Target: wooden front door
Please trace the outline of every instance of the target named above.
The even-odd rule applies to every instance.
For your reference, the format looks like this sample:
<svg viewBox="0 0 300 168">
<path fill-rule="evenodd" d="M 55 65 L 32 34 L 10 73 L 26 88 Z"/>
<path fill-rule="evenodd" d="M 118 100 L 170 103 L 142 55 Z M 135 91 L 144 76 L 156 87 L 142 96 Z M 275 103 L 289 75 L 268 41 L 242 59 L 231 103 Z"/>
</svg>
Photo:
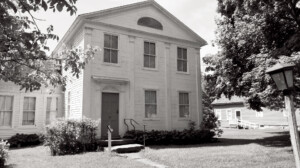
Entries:
<svg viewBox="0 0 300 168">
<path fill-rule="evenodd" d="M 119 137 L 119 94 L 117 93 L 102 93 L 102 101 L 101 120 L 101 137 L 103 138 L 107 138 L 107 126 L 110 125 L 113 130 L 112 135 L 114 138 Z"/>
</svg>

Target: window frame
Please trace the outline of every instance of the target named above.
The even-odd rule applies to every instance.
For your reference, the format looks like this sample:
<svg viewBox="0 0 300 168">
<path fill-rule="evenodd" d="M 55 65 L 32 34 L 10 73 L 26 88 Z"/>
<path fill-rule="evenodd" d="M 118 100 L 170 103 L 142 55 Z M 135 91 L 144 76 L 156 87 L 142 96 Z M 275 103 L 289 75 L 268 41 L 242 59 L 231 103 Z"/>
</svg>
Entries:
<svg viewBox="0 0 300 168">
<path fill-rule="evenodd" d="M 229 120 L 233 120 L 233 117 L 232 117 L 232 109 L 228 109 L 226 110 L 226 118 L 229 121 Z M 229 115 L 229 114 L 231 114 Z M 230 117 L 229 116 L 230 116 Z"/>
<path fill-rule="evenodd" d="M 56 96 L 50 96 L 46 97 L 46 110 L 45 121 L 45 125 L 47 125 L 51 124 L 51 112 L 55 112 L 56 113 L 56 117 L 55 118 L 57 117 L 58 111 L 58 97 Z M 55 103 L 55 109 L 53 110 L 51 110 L 52 104 L 54 101 Z M 51 98 L 51 101 L 49 109 L 48 108 L 48 99 Z M 49 113 L 49 117 L 47 120 L 48 112 Z M 47 122 L 48 120 L 49 122 L 49 123 Z"/>
<path fill-rule="evenodd" d="M 176 64 L 177 64 L 176 69 L 177 72 L 187 74 L 189 73 L 188 60 L 188 48 L 186 47 L 179 47 L 178 45 L 177 49 Z M 180 69 L 179 71 L 179 61 L 183 63 L 185 62 L 186 66 L 186 71 L 182 70 L 184 69 L 183 67 L 181 71 Z M 186 59 L 183 58 L 183 52 L 184 54 L 183 50 L 186 50 Z M 181 49 L 182 58 L 179 58 L 179 52 L 177 52 Z"/>
<path fill-rule="evenodd" d="M 108 64 L 114 65 L 118 65 L 119 63 L 119 35 L 107 33 L 104 33 L 103 38 L 103 63 Z M 113 36 L 117 37 L 117 48 L 111 48 L 112 46 L 112 42 L 113 40 L 109 43 L 111 43 L 110 45 L 111 47 L 106 47 L 105 44 L 105 37 L 106 35 L 111 37 Z M 110 51 L 116 51 L 117 54 L 116 55 L 117 62 L 116 63 L 112 62 L 112 57 L 111 53 L 113 53 Z M 109 54 L 110 54 L 109 58 L 109 62 L 105 61 L 105 50 L 109 50 Z"/>
<path fill-rule="evenodd" d="M 157 46 L 155 42 L 151 41 L 144 41 L 143 58 L 143 68 L 148 69 L 154 70 L 157 69 L 157 57 L 156 59 L 157 55 L 156 57 L 157 53 L 157 50 L 156 46 Z M 154 55 L 150 53 L 150 44 L 154 44 Z M 145 66 L 145 58 L 146 56 L 149 57 L 149 66 Z M 154 67 L 150 67 L 151 63 L 150 64 L 150 59 L 151 57 L 154 58 Z M 147 42 L 149 46 L 148 49 L 149 53 L 146 53 L 145 50 L 145 46 Z"/>
<path fill-rule="evenodd" d="M 179 91 L 178 94 L 178 105 L 179 111 L 178 109 L 179 113 L 179 118 L 183 119 L 188 118 L 190 118 L 190 93 L 186 91 Z M 183 94 L 187 94 L 188 102 L 188 104 L 181 104 L 180 101 L 180 95 Z M 187 107 L 188 111 L 188 116 L 186 117 L 182 117 L 181 115 L 181 111 L 180 110 L 182 106 L 186 107 L 187 105 L 188 109 Z"/>
<path fill-rule="evenodd" d="M 217 109 L 215 110 L 215 116 L 218 117 L 218 120 L 222 120 L 222 113 L 221 113 L 221 109 Z M 219 116 L 219 117 L 218 116 Z"/>
<path fill-rule="evenodd" d="M 258 117 L 262 118 L 264 116 L 262 111 L 258 112 L 257 110 L 256 112 L 256 117 Z"/>
<path fill-rule="evenodd" d="M 144 114 L 144 118 L 146 119 L 157 118 L 158 114 L 158 103 L 157 99 L 158 91 L 154 89 L 145 89 L 144 92 L 144 101 L 145 105 L 144 108 L 145 106 L 144 111 L 145 109 Z M 155 92 L 155 103 L 147 103 L 146 100 L 146 92 Z M 147 112 L 146 108 L 147 110 L 147 105 L 150 106 L 155 106 L 155 116 L 147 116 Z"/>
<path fill-rule="evenodd" d="M 36 112 L 37 108 L 36 110 L 37 104 L 37 98 L 34 96 L 24 96 L 23 99 L 23 105 L 22 114 L 22 118 L 21 118 L 22 120 L 21 125 L 26 127 L 27 126 L 35 126 L 36 122 Z M 35 100 L 34 105 L 34 110 L 25 110 L 24 107 L 25 100 L 26 98 L 30 98 L 28 99 L 33 98 Z M 33 117 L 34 116 L 33 124 L 24 124 L 24 116 L 25 112 L 32 112 L 34 113 Z M 27 102 L 29 103 L 29 101 Z M 28 105 L 29 108 L 29 104 Z"/>
<path fill-rule="evenodd" d="M 3 96 L 4 98 L 4 102 L 5 100 L 4 105 L 5 106 L 4 109 L 6 106 L 6 97 L 10 97 L 12 98 L 12 102 L 11 103 L 12 109 L 10 110 L 5 109 L 3 112 L 11 112 L 10 125 L 0 125 L 0 128 L 12 128 L 13 126 L 13 115 L 14 111 L 13 113 L 14 109 L 14 95 L 0 95 L 0 97 Z M 1 116 L 1 112 L 2 112 L 0 108 L 0 114 Z"/>
</svg>

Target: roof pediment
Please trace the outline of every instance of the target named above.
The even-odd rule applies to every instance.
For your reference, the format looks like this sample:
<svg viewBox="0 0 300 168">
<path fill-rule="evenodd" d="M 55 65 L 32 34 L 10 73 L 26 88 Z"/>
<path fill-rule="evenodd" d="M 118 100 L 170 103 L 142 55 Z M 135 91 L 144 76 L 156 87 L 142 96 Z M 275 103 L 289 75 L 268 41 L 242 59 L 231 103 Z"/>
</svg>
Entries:
<svg viewBox="0 0 300 168">
<path fill-rule="evenodd" d="M 142 31 L 163 35 L 185 40 L 192 41 L 197 43 L 201 46 L 206 45 L 206 41 L 204 40 L 198 35 L 189 28 L 170 13 L 153 0 L 149 0 L 141 2 L 127 5 L 108 9 L 89 13 L 83 14 L 79 16 L 80 18 L 108 24 L 120 26 L 137 30 Z M 142 18 L 150 18 L 156 21 L 156 24 L 161 24 L 161 28 L 154 28 L 150 26 L 141 25 L 139 22 Z"/>
</svg>

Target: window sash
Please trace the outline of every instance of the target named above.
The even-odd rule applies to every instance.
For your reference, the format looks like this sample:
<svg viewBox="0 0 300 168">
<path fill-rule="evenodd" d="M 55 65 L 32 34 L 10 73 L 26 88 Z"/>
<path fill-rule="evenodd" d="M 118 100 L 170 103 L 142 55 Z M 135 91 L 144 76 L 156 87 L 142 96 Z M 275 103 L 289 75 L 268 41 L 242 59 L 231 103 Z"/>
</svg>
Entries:
<svg viewBox="0 0 300 168">
<path fill-rule="evenodd" d="M 156 62 L 155 63 L 156 52 L 155 43 L 149 42 L 144 42 L 144 67 L 151 68 L 155 68 L 156 64 L 155 66 Z"/>
<path fill-rule="evenodd" d="M 179 93 L 179 114 L 180 118 L 185 118 L 189 117 L 189 93 L 184 92 L 180 92 L 182 93 Z"/>
<path fill-rule="evenodd" d="M 105 34 L 104 37 L 104 62 L 113 63 L 118 63 L 118 36 Z"/>
<path fill-rule="evenodd" d="M 145 117 L 148 118 L 155 117 L 157 114 L 157 98 L 156 91 L 145 91 Z"/>
<path fill-rule="evenodd" d="M 11 126 L 12 121 L 13 107 L 13 96 L 2 96 L 1 94 L 0 99 L 0 126 Z"/>
<path fill-rule="evenodd" d="M 35 109 L 36 103 L 36 98 L 34 97 L 24 97 L 23 108 L 23 116 L 22 125 L 34 125 L 35 119 L 35 113 L 36 107 Z"/>
<path fill-rule="evenodd" d="M 187 72 L 187 50 L 186 48 L 182 48 L 178 47 L 177 50 L 177 69 L 178 71 Z"/>
</svg>

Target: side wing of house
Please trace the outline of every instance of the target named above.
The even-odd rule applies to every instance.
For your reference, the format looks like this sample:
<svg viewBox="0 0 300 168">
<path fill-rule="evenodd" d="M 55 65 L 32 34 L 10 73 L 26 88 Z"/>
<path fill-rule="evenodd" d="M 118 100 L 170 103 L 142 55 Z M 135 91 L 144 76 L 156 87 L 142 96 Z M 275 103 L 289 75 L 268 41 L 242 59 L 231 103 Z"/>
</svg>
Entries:
<svg viewBox="0 0 300 168">
<path fill-rule="evenodd" d="M 0 81 L 0 138 L 8 138 L 18 133 L 30 134 L 31 133 L 42 133 L 45 129 L 45 125 L 50 124 L 54 120 L 59 117 L 63 117 L 63 95 L 60 88 L 56 88 L 54 93 L 50 93 L 50 89 L 54 88 L 41 88 L 40 90 L 31 92 L 24 92 L 24 90 L 20 91 L 20 87 L 10 82 L 6 82 Z"/>
</svg>

